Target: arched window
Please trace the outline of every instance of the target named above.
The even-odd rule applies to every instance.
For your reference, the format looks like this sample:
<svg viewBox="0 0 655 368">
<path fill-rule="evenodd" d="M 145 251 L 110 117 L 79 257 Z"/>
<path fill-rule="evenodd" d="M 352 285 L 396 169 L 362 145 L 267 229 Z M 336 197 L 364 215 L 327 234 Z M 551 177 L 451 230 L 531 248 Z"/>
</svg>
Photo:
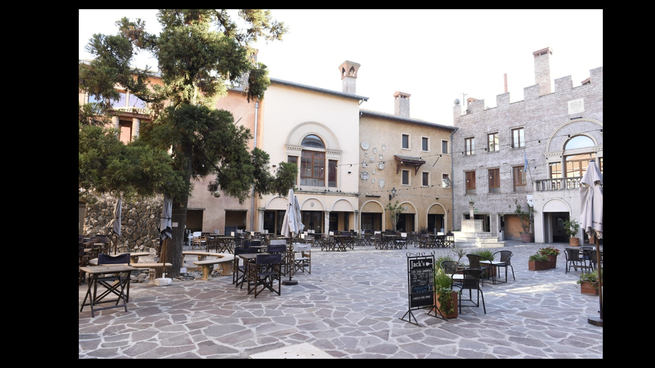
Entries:
<svg viewBox="0 0 655 368">
<path fill-rule="evenodd" d="M 565 177 L 571 178 L 574 177 L 582 177 L 586 171 L 589 161 L 592 157 L 593 151 L 591 150 L 595 145 L 592 139 L 586 136 L 580 135 L 573 137 L 567 141 L 564 148 L 565 150 Z M 584 148 L 590 148 L 587 152 Z"/>
<path fill-rule="evenodd" d="M 302 140 L 301 144 L 303 148 L 301 156 L 300 175 L 300 185 L 320 187 L 325 187 L 326 179 L 326 149 L 325 144 L 319 136 L 313 134 L 309 134 Z M 336 169 L 337 165 L 335 160 L 328 160 L 328 187 L 336 187 Z"/>
</svg>

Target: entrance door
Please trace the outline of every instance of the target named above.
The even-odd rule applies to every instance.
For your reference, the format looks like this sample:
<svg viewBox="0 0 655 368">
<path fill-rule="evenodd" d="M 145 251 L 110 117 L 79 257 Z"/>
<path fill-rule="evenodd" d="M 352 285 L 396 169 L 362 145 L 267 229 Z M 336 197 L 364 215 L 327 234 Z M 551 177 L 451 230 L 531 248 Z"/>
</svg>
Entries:
<svg viewBox="0 0 655 368">
<path fill-rule="evenodd" d="M 569 219 L 569 214 L 564 212 L 556 212 L 551 214 L 552 222 L 552 226 L 553 242 L 568 242 L 569 238 L 565 231 L 564 225 L 563 223 Z"/>
</svg>

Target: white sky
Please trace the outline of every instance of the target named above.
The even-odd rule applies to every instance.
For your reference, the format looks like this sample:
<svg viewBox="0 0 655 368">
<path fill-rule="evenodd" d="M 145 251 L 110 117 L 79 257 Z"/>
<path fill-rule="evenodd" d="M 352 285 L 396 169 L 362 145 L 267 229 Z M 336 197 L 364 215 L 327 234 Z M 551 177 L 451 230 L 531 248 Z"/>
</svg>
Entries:
<svg viewBox="0 0 655 368">
<path fill-rule="evenodd" d="M 355 9 L 286 9 L 282 10 L 272 9 L 273 18 L 285 23 L 289 30 L 282 41 L 258 44 L 258 61 L 267 65 L 270 77 L 337 91 L 342 91 L 339 66 L 342 62 L 348 60 L 361 64 L 356 84 L 356 94 L 370 98 L 361 108 L 390 114 L 394 113 L 393 92 L 398 91 L 410 93 L 410 117 L 444 125 L 452 125 L 453 100 L 462 99 L 462 94 L 485 100 L 485 106 L 496 107 L 496 95 L 504 93 L 504 76 L 506 72 L 511 102 L 523 100 L 523 89 L 535 84 L 533 52 L 551 46 L 551 79 L 556 79 L 571 75 L 574 87 L 589 76 L 590 70 L 603 65 L 603 9 L 523 10 Z M 84 48 L 94 33 L 116 34 L 115 22 L 124 16 L 133 20 L 139 18 L 145 21 L 147 32 L 158 33 L 161 28 L 156 19 L 156 10 L 82 9 L 79 13 L 79 59 L 90 59 Z M 136 66 L 154 65 L 157 60 L 140 57 Z"/>
</svg>

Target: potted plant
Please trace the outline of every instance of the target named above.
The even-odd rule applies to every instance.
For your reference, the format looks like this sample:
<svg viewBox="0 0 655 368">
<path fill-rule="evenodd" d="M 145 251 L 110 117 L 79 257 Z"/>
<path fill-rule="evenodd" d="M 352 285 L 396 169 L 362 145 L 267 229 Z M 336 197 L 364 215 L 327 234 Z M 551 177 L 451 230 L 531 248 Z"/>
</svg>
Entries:
<svg viewBox="0 0 655 368">
<path fill-rule="evenodd" d="M 461 263 L 461 259 L 466 255 L 467 251 L 467 250 L 459 245 L 453 245 L 450 249 L 458 258 L 457 257 L 458 271 L 459 269 L 460 268 L 464 269 L 463 265 L 460 267 Z"/>
<path fill-rule="evenodd" d="M 492 261 L 494 260 L 493 253 L 491 250 L 487 249 L 480 249 L 472 252 L 470 253 L 478 255 L 480 256 L 482 261 Z M 490 265 L 486 272 L 488 277 L 495 277 L 495 268 Z"/>
<path fill-rule="evenodd" d="M 540 248 L 538 252 L 539 254 L 546 255 L 550 263 L 550 268 L 556 268 L 557 255 L 558 256 L 560 252 L 561 251 L 551 246 L 549 246 L 544 248 Z"/>
<path fill-rule="evenodd" d="M 581 273 L 579 280 L 576 283 L 580 285 L 581 291 L 582 294 L 591 295 L 599 295 L 599 286 L 602 286 L 603 271 L 601 269 L 601 278 L 599 283 L 598 278 L 598 273 L 596 272 L 585 273 L 585 272 Z"/>
<path fill-rule="evenodd" d="M 564 229 L 565 227 L 565 232 L 569 237 L 569 242 L 571 246 L 579 246 L 580 244 L 580 239 L 575 236 L 579 233 L 578 232 L 580 227 L 580 224 L 574 219 L 569 219 L 563 223 Z"/>
<path fill-rule="evenodd" d="M 456 318 L 458 315 L 458 306 L 457 291 L 452 289 L 452 280 L 449 275 L 445 274 L 441 268 L 437 267 L 435 271 L 434 281 L 435 303 L 439 313 L 445 318 Z"/>
<path fill-rule="evenodd" d="M 515 204 L 515 208 L 514 212 L 518 217 L 523 231 L 520 234 L 522 242 L 532 242 L 533 240 L 532 226 L 534 217 L 534 208 L 528 203 L 526 203 L 526 208 L 524 209 L 521 204 L 519 204 L 517 199 L 514 199 Z"/>
<path fill-rule="evenodd" d="M 529 259 L 529 270 L 534 271 L 550 269 L 550 263 L 547 256 L 542 254 L 537 253 L 535 254 L 530 256 Z"/>
</svg>

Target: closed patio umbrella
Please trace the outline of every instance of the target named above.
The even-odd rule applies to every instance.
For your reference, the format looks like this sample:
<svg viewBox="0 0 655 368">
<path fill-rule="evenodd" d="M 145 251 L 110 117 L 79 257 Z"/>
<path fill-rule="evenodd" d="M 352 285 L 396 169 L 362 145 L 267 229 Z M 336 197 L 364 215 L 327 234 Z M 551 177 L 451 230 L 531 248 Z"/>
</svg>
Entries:
<svg viewBox="0 0 655 368">
<path fill-rule="evenodd" d="M 110 224 L 112 227 L 112 231 L 116 236 L 114 244 L 115 255 L 117 253 L 117 249 L 118 237 L 121 236 L 121 215 L 122 203 L 122 199 L 119 197 L 115 204 L 113 214 L 113 218 Z"/>
<path fill-rule="evenodd" d="M 166 276 L 165 275 L 165 269 L 166 253 L 168 242 L 172 237 L 172 202 L 170 198 L 165 194 L 162 208 L 162 212 L 160 220 L 160 257 L 163 266 L 162 270 L 162 277 Z"/>
<path fill-rule="evenodd" d="M 596 246 L 598 280 L 601 280 L 601 254 L 599 246 L 599 241 L 603 236 L 603 178 L 599 169 L 594 160 L 590 160 L 587 170 L 581 180 L 580 196 L 581 200 L 580 222 L 583 230 L 590 234 L 595 234 Z M 599 285 L 599 301 L 600 305 L 599 318 L 588 317 L 588 323 L 603 327 L 603 310 L 602 289 Z"/>
<path fill-rule="evenodd" d="M 300 207 L 297 199 L 294 194 L 293 189 L 289 189 L 288 196 L 288 202 L 283 221 L 281 234 L 288 238 L 289 238 L 289 251 L 291 251 L 292 243 L 292 238 L 298 236 L 300 232 L 305 228 L 301 221 Z M 291 266 L 289 263 L 289 280 L 284 282 L 285 285 L 292 285 L 297 284 L 297 281 L 293 281 L 292 278 Z M 290 262 L 290 257 L 287 257 L 288 262 Z"/>
</svg>

